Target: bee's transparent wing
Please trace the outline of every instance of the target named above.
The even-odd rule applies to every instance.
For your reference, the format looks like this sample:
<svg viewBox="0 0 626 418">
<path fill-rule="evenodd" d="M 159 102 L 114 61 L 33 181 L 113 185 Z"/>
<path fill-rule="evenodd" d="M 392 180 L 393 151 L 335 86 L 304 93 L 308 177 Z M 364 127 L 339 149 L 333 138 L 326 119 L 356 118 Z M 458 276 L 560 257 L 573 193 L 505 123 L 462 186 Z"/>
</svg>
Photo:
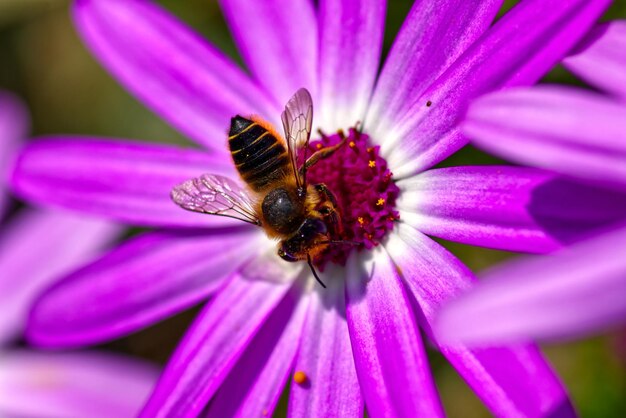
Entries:
<svg viewBox="0 0 626 418">
<path fill-rule="evenodd" d="M 310 93 L 305 89 L 301 87 L 292 97 L 286 105 L 281 117 L 284 129 L 290 157 L 296 180 L 299 187 L 304 185 L 306 179 L 300 178 L 299 171 L 304 165 L 306 158 L 306 152 L 303 151 L 308 145 L 311 133 L 313 116 L 313 105 Z"/>
<path fill-rule="evenodd" d="M 188 180 L 172 189 L 171 196 L 173 201 L 183 208 L 191 211 L 235 218 L 256 225 L 261 225 L 256 215 L 251 201 L 246 190 L 236 182 L 226 177 L 214 174 L 204 174 L 199 177 Z"/>
</svg>

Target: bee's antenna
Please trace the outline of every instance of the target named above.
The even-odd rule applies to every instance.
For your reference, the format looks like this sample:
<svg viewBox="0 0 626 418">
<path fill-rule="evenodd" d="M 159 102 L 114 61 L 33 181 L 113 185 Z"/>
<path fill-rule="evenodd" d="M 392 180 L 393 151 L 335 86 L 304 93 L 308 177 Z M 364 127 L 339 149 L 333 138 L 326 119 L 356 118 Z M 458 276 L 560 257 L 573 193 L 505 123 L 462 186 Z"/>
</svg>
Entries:
<svg viewBox="0 0 626 418">
<path fill-rule="evenodd" d="M 326 286 L 321 280 L 317 274 L 313 265 L 312 262 L 311 258 L 309 254 L 307 254 L 307 262 L 315 278 L 318 282 L 323 288 L 326 288 Z"/>
</svg>

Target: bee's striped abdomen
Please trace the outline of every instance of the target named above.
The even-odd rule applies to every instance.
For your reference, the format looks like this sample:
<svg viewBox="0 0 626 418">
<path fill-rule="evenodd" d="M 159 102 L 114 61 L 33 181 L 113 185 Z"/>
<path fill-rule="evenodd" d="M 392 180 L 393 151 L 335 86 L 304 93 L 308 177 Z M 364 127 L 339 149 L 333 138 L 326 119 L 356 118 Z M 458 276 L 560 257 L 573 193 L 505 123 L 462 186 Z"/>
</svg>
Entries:
<svg viewBox="0 0 626 418">
<path fill-rule="evenodd" d="M 241 176 L 255 191 L 260 191 L 270 184 L 280 179 L 289 171 L 289 158 L 284 145 L 268 130 L 254 121 L 236 115 L 231 120 L 229 135 L 229 146 L 235 165 Z"/>
</svg>

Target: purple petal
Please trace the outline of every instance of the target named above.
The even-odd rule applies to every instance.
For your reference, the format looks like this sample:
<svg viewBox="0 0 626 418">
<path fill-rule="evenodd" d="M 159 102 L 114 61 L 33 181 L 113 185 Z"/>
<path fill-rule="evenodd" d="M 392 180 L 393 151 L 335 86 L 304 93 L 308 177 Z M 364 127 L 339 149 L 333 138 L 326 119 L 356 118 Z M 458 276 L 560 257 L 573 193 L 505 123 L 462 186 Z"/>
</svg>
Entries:
<svg viewBox="0 0 626 418">
<path fill-rule="evenodd" d="M 293 366 L 293 361 L 301 339 L 302 329 L 309 303 L 309 298 L 303 295 L 291 315 L 285 315 L 284 311 L 278 310 L 269 318 L 236 365 L 230 373 L 210 403 L 204 418 L 239 417 L 243 418 L 250 417 L 271 416 L 274 409 L 280 397 Z"/>
<path fill-rule="evenodd" d="M 626 99 L 626 21 L 615 21 L 607 23 L 599 24 L 590 31 L 586 37 L 562 63 L 567 68 L 594 86 Z"/>
<path fill-rule="evenodd" d="M 497 416 L 507 417 L 512 416 L 537 417 L 550 416 L 575 416 L 565 390 L 548 364 L 534 346 L 491 347 L 483 350 L 470 350 L 462 346 L 445 347 L 441 345 L 440 350 L 493 413 Z M 445 301 L 469 288 L 475 279 L 469 270 L 458 260 L 442 247 L 411 227 L 401 223 L 396 234 L 390 236 L 387 247 L 397 266 L 420 308 L 420 324 L 432 340 L 432 327 L 435 313 Z"/>
<path fill-rule="evenodd" d="M 328 279 L 328 289 L 318 288 L 313 297 L 307 317 L 294 367 L 294 372 L 304 372 L 307 380 L 302 383 L 292 382 L 289 400 L 289 417 L 363 417 L 363 401 L 356 372 L 345 313 L 345 297 L 343 272 L 337 269 L 336 273 L 323 273 Z"/>
<path fill-rule="evenodd" d="M 0 90 L 0 221 L 4 216 L 7 208 L 8 200 L 8 196 L 6 188 L 6 180 L 9 176 L 9 169 L 13 155 L 17 148 L 19 143 L 27 135 L 28 119 L 28 114 L 22 102 L 16 97 Z"/>
<path fill-rule="evenodd" d="M 82 38 L 94 54 L 111 73 L 146 105 L 183 133 L 207 147 L 221 153 L 225 152 L 225 131 L 231 116 L 239 113 L 278 117 L 281 108 L 272 103 L 270 98 L 231 61 L 174 17 L 159 7 L 145 0 L 77 0 L 74 9 L 74 19 Z"/>
<path fill-rule="evenodd" d="M 506 250 L 540 253 L 552 251 L 581 238 L 604 225 L 626 218 L 626 194 L 606 191 L 573 182 L 551 172 L 529 168 L 501 166 L 482 166 L 478 167 L 456 167 L 430 170 L 398 183 L 402 191 L 398 204 L 402 220 L 423 233 L 462 243 Z"/>
<path fill-rule="evenodd" d="M 530 165 L 538 166 L 596 182 L 600 184 L 626 190 L 626 105 L 602 97 L 582 90 L 553 86 L 539 86 L 531 89 L 518 89 L 496 93 L 478 99 L 470 108 L 462 130 L 480 146 L 505 158 Z"/>
<path fill-rule="evenodd" d="M 418 0 L 414 4 L 396 38 L 379 78 L 366 119 L 366 127 L 372 137 L 382 139 L 398 120 L 406 109 L 408 104 L 418 97 L 488 28 L 500 7 L 502 0 L 475 1 L 457 0 Z"/>
<path fill-rule="evenodd" d="M 2 231 L 0 238 L 0 304 L 2 308 L 2 316 L 0 320 L 0 346 L 18 335 L 22 330 L 27 318 L 28 309 L 38 293 L 62 275 L 84 263 L 99 252 L 121 232 L 120 227 L 102 221 L 80 218 L 63 212 L 42 212 L 30 210 L 23 210 L 14 216 L 11 221 Z"/>
<path fill-rule="evenodd" d="M 517 260 L 495 268 L 484 276 L 487 280 L 443 309 L 438 321 L 438 335 L 446 341 L 473 344 L 503 343 L 541 339 L 554 339 L 579 336 L 604 330 L 611 326 L 626 322 L 626 260 L 623 256 L 623 251 L 626 246 L 626 226 L 568 249 L 554 256 L 525 260 Z"/>
<path fill-rule="evenodd" d="M 77 353 L 57 354 L 30 352 L 0 352 L 0 411 L 2 415 L 16 416 L 82 418 L 134 417 L 149 394 L 158 376 L 158 370 L 149 364 L 117 356 L 89 353 Z"/>
<path fill-rule="evenodd" d="M 443 416 L 442 407 L 430 373 L 428 363 L 410 303 L 399 279 L 395 267 L 384 250 L 379 246 L 373 252 L 373 257 L 367 261 L 354 259 L 348 270 L 347 299 L 347 318 L 358 377 L 368 413 L 374 417 L 399 416 L 425 416 L 432 417 Z"/>
<path fill-rule="evenodd" d="M 319 100 L 317 125 L 327 132 L 332 132 L 338 129 L 345 129 L 364 119 L 379 65 L 385 22 L 386 0 L 323 0 L 320 2 L 319 25 L 320 29 Z"/>
<path fill-rule="evenodd" d="M 171 417 L 188 417 L 197 416 L 215 393 L 268 318 L 272 315 L 288 317 L 293 311 L 295 305 L 300 296 L 299 285 L 292 286 L 292 280 L 297 272 L 285 273 L 274 259 L 259 263 L 255 260 L 250 265 L 250 270 L 242 275 L 237 274 L 215 297 L 201 313 L 183 339 L 170 361 L 149 401 L 142 412 L 142 417 L 166 416 Z"/>
<path fill-rule="evenodd" d="M 107 217 L 133 224 L 152 226 L 198 226 L 232 225 L 236 222 L 228 218 L 190 212 L 183 209 L 171 201 L 170 192 L 179 183 L 207 172 L 236 176 L 230 162 L 221 157 L 194 150 L 171 146 L 106 139 L 82 138 L 48 138 L 30 143 L 23 151 L 18 159 L 13 173 L 12 186 L 20 197 L 44 206 L 57 206 Z"/>
<path fill-rule="evenodd" d="M 255 77 L 275 99 L 276 103 L 282 107 L 299 88 L 305 87 L 315 96 L 317 88 L 317 48 L 318 36 L 315 12 L 311 0 L 267 0 L 250 4 L 249 0 L 220 0 L 220 4 L 234 39 L 245 62 Z"/>
<path fill-rule="evenodd" d="M 606 8 L 611 0 L 528 0 L 519 3 L 466 51 L 441 77 L 420 96 L 406 103 L 405 118 L 394 123 L 395 130 L 386 133 L 381 152 L 388 162 L 396 178 L 402 178 L 421 171 L 439 162 L 466 144 L 468 140 L 459 130 L 458 125 L 470 99 L 493 90 L 520 85 L 530 85 L 539 80 L 586 32 Z"/>
<path fill-rule="evenodd" d="M 256 235 L 229 230 L 217 230 L 210 232 L 159 232 L 149 233 L 127 242 L 95 262 L 71 274 L 44 293 L 33 308 L 28 329 L 28 336 L 31 342 L 46 346 L 73 346 L 105 341 L 139 329 L 172 315 L 199 302 L 213 292 L 223 283 L 224 279 L 246 261 L 245 255 L 259 248 L 261 234 Z"/>
</svg>

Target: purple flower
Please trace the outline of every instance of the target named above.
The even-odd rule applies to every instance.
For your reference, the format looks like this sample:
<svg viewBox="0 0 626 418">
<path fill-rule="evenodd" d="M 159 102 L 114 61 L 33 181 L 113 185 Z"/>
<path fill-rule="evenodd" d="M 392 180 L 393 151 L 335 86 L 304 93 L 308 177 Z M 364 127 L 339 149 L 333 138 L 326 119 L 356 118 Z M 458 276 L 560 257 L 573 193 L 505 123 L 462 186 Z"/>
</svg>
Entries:
<svg viewBox="0 0 626 418">
<path fill-rule="evenodd" d="M 28 147 L 16 163 L 12 185 L 22 197 L 43 205 L 63 207 L 162 229 L 131 239 L 101 259 L 73 273 L 44 293 L 32 313 L 28 334 L 31 342 L 48 347 L 78 346 L 104 341 L 142 328 L 212 296 L 174 354 L 144 410 L 144 416 L 196 416 L 203 411 L 214 416 L 257 416 L 271 413 L 287 381 L 293 374 L 289 403 L 291 416 L 362 416 L 364 403 L 371 416 L 439 416 L 444 414 L 427 364 L 418 324 L 430 339 L 434 311 L 447 299 L 468 288 L 475 278 L 454 256 L 424 234 L 486 247 L 542 253 L 555 250 L 600 226 L 623 218 L 626 197 L 580 185 L 543 170 L 508 167 L 430 168 L 466 144 L 458 125 L 470 99 L 495 89 L 533 84 L 572 48 L 610 2 L 525 0 L 490 28 L 501 2 L 416 1 L 379 76 L 378 72 L 385 8 L 382 1 L 321 1 L 317 11 L 309 0 L 254 2 L 227 0 L 220 3 L 251 77 L 166 12 L 145 1 L 83 0 L 75 3 L 74 18 L 87 45 L 124 85 L 158 114 L 208 150 L 204 151 L 107 139 L 61 137 L 41 140 Z M 348 134 L 360 159 L 350 162 L 357 172 L 348 172 L 339 158 L 351 149 L 345 148 L 318 165 L 317 179 L 343 175 L 341 205 L 349 205 L 346 226 L 357 232 L 360 210 L 379 226 L 358 239 L 370 249 L 352 253 L 345 267 L 328 262 L 323 273 L 328 290 L 317 286 L 303 263 L 284 263 L 261 229 L 220 217 L 182 211 L 168 199 L 172 187 L 207 172 L 237 179 L 223 132 L 234 114 L 257 114 L 277 126 L 285 102 L 302 86 L 312 93 L 316 116 L 314 126 L 329 134 L 361 124 L 362 137 L 353 128 Z M 490 409 L 498 416 L 570 416 L 574 414 L 564 389 L 535 346 L 521 345 L 477 350 L 438 347 Z M 381 209 L 398 212 L 400 220 L 378 217 Z M 385 195 L 369 201 L 377 190 Z M 390 183 L 400 188 L 396 198 Z M 387 167 L 394 176 L 385 180 Z"/>
<path fill-rule="evenodd" d="M 89 417 L 100 418 L 121 417 L 135 417 L 149 394 L 158 376 L 158 371 L 150 365 L 117 356 L 92 353 L 42 353 L 22 351 L 0 352 L 0 414 L 4 417 L 52 417 L 78 418 Z"/>
<path fill-rule="evenodd" d="M 626 22 L 617 21 L 597 26 L 564 62 L 565 66 L 611 96 L 566 87 L 548 86 L 513 90 L 491 94 L 477 100 L 470 108 L 464 130 L 479 146 L 513 161 L 554 170 L 602 187 L 612 188 L 626 194 L 626 93 L 624 85 L 626 70 Z M 484 276 L 489 279 L 444 308 L 438 323 L 438 336 L 447 341 L 477 344 L 505 343 L 543 339 L 571 338 L 602 330 L 626 322 L 626 260 L 623 255 L 626 248 L 626 225 L 620 225 L 603 235 L 562 251 L 558 255 L 531 260 L 515 261 L 494 269 Z"/>
</svg>

